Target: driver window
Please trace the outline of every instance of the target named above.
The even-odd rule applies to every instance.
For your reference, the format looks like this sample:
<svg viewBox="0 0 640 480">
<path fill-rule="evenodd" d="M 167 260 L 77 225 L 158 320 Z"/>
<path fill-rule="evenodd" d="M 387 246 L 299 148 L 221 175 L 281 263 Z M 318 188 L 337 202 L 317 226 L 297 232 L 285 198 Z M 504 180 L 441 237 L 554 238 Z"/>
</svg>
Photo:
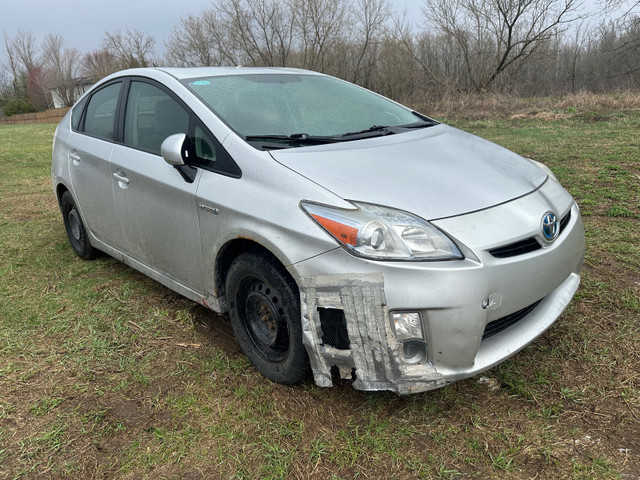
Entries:
<svg viewBox="0 0 640 480">
<path fill-rule="evenodd" d="M 124 139 L 125 144 L 143 149 L 159 155 L 162 142 L 169 136 L 176 133 L 188 133 L 189 121 L 189 114 L 178 102 L 160 88 L 145 82 L 132 81 L 130 88 L 125 112 Z"/>
</svg>

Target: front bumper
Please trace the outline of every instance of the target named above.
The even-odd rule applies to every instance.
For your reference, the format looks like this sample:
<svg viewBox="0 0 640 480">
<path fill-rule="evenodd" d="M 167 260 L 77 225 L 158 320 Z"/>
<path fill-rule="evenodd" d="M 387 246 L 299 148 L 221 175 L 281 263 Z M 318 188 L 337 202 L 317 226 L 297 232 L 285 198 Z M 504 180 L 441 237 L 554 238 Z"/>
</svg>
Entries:
<svg viewBox="0 0 640 480">
<path fill-rule="evenodd" d="M 584 254 L 583 225 L 577 205 L 571 204 L 571 221 L 556 242 L 537 251 L 506 259 L 494 259 L 469 236 L 462 240 L 476 254 L 461 261 L 441 262 L 375 262 L 355 258 L 340 248 L 290 267 L 301 289 L 304 343 L 309 354 L 316 384 L 322 386 L 332 386 L 332 367 L 337 366 L 343 378 L 354 378 L 354 388 L 362 390 L 389 390 L 404 394 L 426 391 L 475 375 L 503 361 L 526 346 L 553 324 L 570 302 L 578 287 Z M 388 314 L 393 311 L 420 311 L 427 347 L 427 360 L 418 364 L 408 364 L 403 361 L 401 344 L 396 340 Z M 343 349 L 335 348 L 324 342 L 320 313 L 322 309 L 334 309 L 344 312 L 350 347 Z M 488 323 L 519 311 L 539 301 L 535 307 L 511 326 L 483 340 L 483 333 Z M 529 207 L 534 198 L 525 197 L 500 208 Z M 459 224 L 471 232 L 470 224 L 485 214 L 479 213 L 466 216 Z M 451 221 L 446 230 L 460 241 L 461 233 Z M 492 294 L 501 300 L 499 305 L 487 309 L 486 301 Z M 522 232 L 517 222 L 511 226 L 518 237 Z M 522 225 L 532 223 L 523 218 Z"/>
</svg>

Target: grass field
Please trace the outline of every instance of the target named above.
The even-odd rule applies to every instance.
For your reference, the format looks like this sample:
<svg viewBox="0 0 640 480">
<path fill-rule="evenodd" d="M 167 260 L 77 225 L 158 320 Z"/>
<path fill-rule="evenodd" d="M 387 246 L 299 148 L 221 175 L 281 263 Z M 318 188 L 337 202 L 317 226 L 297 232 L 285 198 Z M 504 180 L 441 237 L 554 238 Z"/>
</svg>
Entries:
<svg viewBox="0 0 640 480">
<path fill-rule="evenodd" d="M 309 383 L 294 387 L 277 386 L 261 377 L 240 353 L 226 321 L 107 256 L 91 262 L 78 260 L 68 244 L 50 183 L 51 126 L 0 126 L 0 478 L 136 478 L 168 479 L 265 478 L 349 479 L 354 478 L 640 479 L 640 111 L 597 113 L 572 108 L 533 116 L 487 120 L 447 120 L 453 124 L 549 165 L 581 205 L 586 227 L 587 253 L 581 288 L 567 312 L 548 332 L 517 356 L 483 375 L 433 392 L 405 397 L 387 393 L 357 393 L 347 383 L 323 390 Z"/>
</svg>

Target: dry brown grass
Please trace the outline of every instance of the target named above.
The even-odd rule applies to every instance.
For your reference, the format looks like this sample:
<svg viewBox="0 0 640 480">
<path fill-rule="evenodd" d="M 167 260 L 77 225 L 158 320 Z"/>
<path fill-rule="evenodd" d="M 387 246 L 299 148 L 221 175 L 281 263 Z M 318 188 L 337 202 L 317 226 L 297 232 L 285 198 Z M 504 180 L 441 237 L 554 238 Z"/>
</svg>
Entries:
<svg viewBox="0 0 640 480">
<path fill-rule="evenodd" d="M 546 119 L 557 119 L 586 114 L 590 115 L 610 113 L 640 109 L 640 92 L 625 91 L 614 94 L 596 94 L 585 92 L 560 96 L 525 98 L 501 94 L 461 94 L 444 98 L 431 102 L 418 103 L 414 106 L 420 111 L 425 112 L 436 117 L 446 117 L 475 119 L 532 117 Z"/>
</svg>

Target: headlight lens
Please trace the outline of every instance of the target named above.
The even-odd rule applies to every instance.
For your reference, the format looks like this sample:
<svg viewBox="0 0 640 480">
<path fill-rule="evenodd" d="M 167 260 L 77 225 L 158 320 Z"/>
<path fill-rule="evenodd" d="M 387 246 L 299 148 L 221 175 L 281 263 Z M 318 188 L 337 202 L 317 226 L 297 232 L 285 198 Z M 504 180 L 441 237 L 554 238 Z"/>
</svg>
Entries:
<svg viewBox="0 0 640 480">
<path fill-rule="evenodd" d="M 332 236 L 345 248 L 356 255 L 374 259 L 395 260 L 412 260 L 417 261 L 463 259 L 463 255 L 453 241 L 442 232 L 424 220 L 409 213 L 382 206 L 352 202 L 357 209 L 351 210 L 341 209 L 302 201 L 301 207 L 314 221 Z"/>
</svg>

